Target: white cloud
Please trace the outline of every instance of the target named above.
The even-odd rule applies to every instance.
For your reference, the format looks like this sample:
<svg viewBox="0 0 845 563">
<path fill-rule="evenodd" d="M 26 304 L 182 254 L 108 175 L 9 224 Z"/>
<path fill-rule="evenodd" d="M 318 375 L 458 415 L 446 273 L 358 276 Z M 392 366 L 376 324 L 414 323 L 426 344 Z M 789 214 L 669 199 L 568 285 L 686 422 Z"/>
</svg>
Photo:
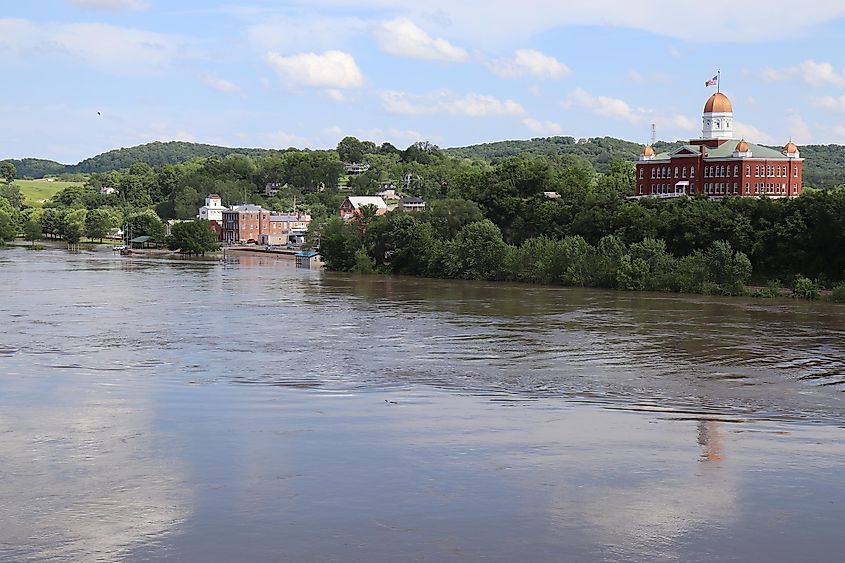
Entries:
<svg viewBox="0 0 845 563">
<path fill-rule="evenodd" d="M 310 139 L 305 137 L 281 130 L 278 130 L 265 135 L 266 140 L 272 145 L 285 148 L 290 147 L 304 148 L 312 144 Z"/>
<path fill-rule="evenodd" d="M 459 96 L 447 91 L 442 91 L 419 95 L 410 94 L 399 91 L 383 91 L 379 93 L 384 109 L 390 113 L 406 115 L 421 115 L 443 113 L 452 115 L 476 117 L 503 116 L 520 116 L 526 113 L 524 108 L 518 103 L 512 100 L 503 101 L 491 96 L 472 93 Z"/>
<path fill-rule="evenodd" d="M 770 144 L 776 141 L 767 133 L 750 124 L 734 120 L 733 125 L 734 137 L 741 138 L 758 143 L 763 143 Z"/>
<path fill-rule="evenodd" d="M 797 77 L 802 79 L 808 84 L 815 86 L 820 86 L 828 84 L 837 85 L 845 85 L 845 71 L 840 72 L 836 71 L 831 63 L 824 62 L 820 63 L 813 60 L 807 60 L 799 65 L 779 69 L 771 68 L 766 68 L 761 72 L 761 76 L 764 80 L 773 81 L 792 79 Z"/>
<path fill-rule="evenodd" d="M 227 93 L 231 93 L 240 91 L 240 89 L 237 85 L 230 81 L 211 73 L 200 73 L 199 79 L 217 91 Z"/>
<path fill-rule="evenodd" d="M 327 51 L 321 54 L 313 53 L 305 53 L 289 56 L 284 56 L 275 52 L 267 53 L 266 60 L 288 87 L 294 89 L 301 87 L 318 87 L 332 89 L 343 89 L 356 88 L 362 86 L 364 82 L 364 76 L 351 54 L 340 51 Z"/>
<path fill-rule="evenodd" d="M 336 89 L 328 89 L 325 94 L 332 100 L 338 102 L 343 102 L 347 101 L 347 98 L 343 91 Z"/>
<path fill-rule="evenodd" d="M 0 51 L 6 60 L 30 60 L 34 57 L 65 57 L 99 69 L 124 74 L 157 70 L 178 58 L 183 58 L 191 55 L 191 46 L 189 42 L 178 37 L 164 34 L 98 23 L 36 24 L 24 19 L 0 19 Z"/>
<path fill-rule="evenodd" d="M 148 9 L 150 7 L 149 3 L 144 0 L 69 0 L 70 3 L 78 7 L 86 9 L 117 11 L 139 11 Z"/>
<path fill-rule="evenodd" d="M 347 17 L 337 17 L 295 16 L 274 14 L 268 15 L 262 14 L 260 20 L 249 25 L 245 30 L 246 37 L 251 44 L 265 51 L 283 51 L 322 50 L 336 49 L 347 42 L 353 37 L 366 31 L 371 24 L 359 18 Z"/>
<path fill-rule="evenodd" d="M 517 43 L 541 33 L 570 26 L 605 26 L 640 30 L 659 35 L 708 44 L 788 40 L 792 41 L 820 24 L 831 21 L 845 14 L 845 4 L 839 0 L 814 0 L 811 9 L 797 10 L 794 0 L 746 0 L 742 5 L 743 12 L 755 15 L 749 18 L 734 17 L 722 20 L 716 26 L 710 18 L 695 17 L 686 3 L 669 0 L 653 0 L 645 10 L 641 3 L 612 0 L 595 0 L 577 3 L 554 0 L 460 0 L 428 0 L 423 3 L 410 3 L 405 0 L 311 0 L 308 5 L 319 4 L 359 10 L 376 9 L 390 9 L 407 17 L 437 25 L 448 25 L 451 35 L 475 44 L 501 47 L 504 42 Z M 736 14 L 737 4 L 732 0 L 709 0 L 707 11 L 714 14 Z"/>
<path fill-rule="evenodd" d="M 789 116 L 788 121 L 789 134 L 793 141 L 800 144 L 806 144 L 811 142 L 813 136 L 807 123 L 800 115 L 794 113 Z"/>
<path fill-rule="evenodd" d="M 380 24 L 376 28 L 374 34 L 381 50 L 389 55 L 436 61 L 458 62 L 467 60 L 468 54 L 464 49 L 454 46 L 444 39 L 431 37 L 421 28 L 409 19 L 400 17 Z"/>
<path fill-rule="evenodd" d="M 514 58 L 492 60 L 487 65 L 494 73 L 504 78 L 520 78 L 524 76 L 532 76 L 538 78 L 549 78 L 553 79 L 565 77 L 571 74 L 571 69 L 553 57 L 532 49 L 521 49 L 516 51 Z"/>
<path fill-rule="evenodd" d="M 838 97 L 829 96 L 813 98 L 812 99 L 813 104 L 819 107 L 830 110 L 845 112 L 845 95 Z"/>
<path fill-rule="evenodd" d="M 540 87 L 536 85 L 533 85 L 528 88 L 529 93 L 532 95 L 536 97 L 540 97 L 542 95 L 542 91 Z"/>
<path fill-rule="evenodd" d="M 697 122 L 684 115 L 676 114 L 665 114 L 651 108 L 643 107 L 634 107 L 621 99 L 604 96 L 595 96 L 579 87 L 565 100 L 560 104 L 566 109 L 582 109 L 606 118 L 623 120 L 635 125 L 655 124 L 660 132 L 667 132 L 671 136 L 698 130 L 699 125 Z"/>
<path fill-rule="evenodd" d="M 624 100 L 603 96 L 594 96 L 580 87 L 575 90 L 571 93 L 568 99 L 563 102 L 563 106 L 568 109 L 573 108 L 585 109 L 591 112 L 604 117 L 623 119 L 632 123 L 638 123 L 642 121 L 642 114 L 646 112 L 636 110 L 627 104 Z"/>
<path fill-rule="evenodd" d="M 523 125 L 524 125 L 535 134 L 543 136 L 549 136 L 562 135 L 563 131 L 561 125 L 553 121 L 548 120 L 542 121 L 530 117 L 522 120 Z"/>
</svg>

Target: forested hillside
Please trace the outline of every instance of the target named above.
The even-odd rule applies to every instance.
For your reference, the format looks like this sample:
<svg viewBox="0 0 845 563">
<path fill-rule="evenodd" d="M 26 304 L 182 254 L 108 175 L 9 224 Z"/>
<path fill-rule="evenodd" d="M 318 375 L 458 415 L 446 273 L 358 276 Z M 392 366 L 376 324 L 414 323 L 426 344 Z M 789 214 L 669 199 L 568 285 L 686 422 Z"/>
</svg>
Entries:
<svg viewBox="0 0 845 563">
<path fill-rule="evenodd" d="M 141 162 L 154 166 L 166 164 L 178 164 L 199 157 L 217 157 L 222 158 L 231 154 L 241 154 L 253 157 L 262 157 L 277 151 L 268 149 L 246 148 L 232 148 L 205 144 L 177 141 L 169 142 L 155 142 L 128 148 L 115 149 L 91 158 L 86 159 L 75 165 L 67 167 L 67 172 L 100 173 L 129 168 L 134 163 Z"/>
<path fill-rule="evenodd" d="M 47 175 L 59 175 L 65 173 L 101 173 L 127 169 L 134 163 L 145 163 L 152 166 L 183 163 L 198 157 L 225 157 L 232 154 L 240 154 L 258 158 L 291 149 L 234 148 L 187 142 L 174 141 L 150 143 L 128 148 L 115 149 L 70 166 L 48 160 L 29 158 L 10 161 L 15 165 L 18 178 L 41 178 Z M 640 155 L 641 144 L 609 137 L 576 140 L 572 137 L 561 136 L 526 140 L 512 140 L 443 149 L 444 154 L 455 158 L 476 159 L 491 162 L 510 156 L 529 155 L 544 156 L 562 164 L 572 163 L 580 159 L 586 160 L 599 172 L 607 172 L 613 159 L 633 161 Z M 845 145 L 807 145 L 799 147 L 805 160 L 804 185 L 813 187 L 829 188 L 845 184 Z M 682 141 L 670 142 L 658 141 L 654 148 L 659 152 L 670 150 L 682 145 Z"/>
</svg>

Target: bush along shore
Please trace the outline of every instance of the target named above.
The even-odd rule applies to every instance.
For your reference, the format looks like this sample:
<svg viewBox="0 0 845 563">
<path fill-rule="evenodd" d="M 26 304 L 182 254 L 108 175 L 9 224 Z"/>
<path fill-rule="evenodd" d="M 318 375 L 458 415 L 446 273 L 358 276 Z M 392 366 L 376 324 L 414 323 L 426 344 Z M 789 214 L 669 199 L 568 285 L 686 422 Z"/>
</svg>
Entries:
<svg viewBox="0 0 845 563">
<path fill-rule="evenodd" d="M 333 218 L 323 227 L 321 250 L 327 269 L 371 274 L 376 273 L 411 275 L 449 279 L 509 281 L 537 284 L 667 292 L 772 298 L 787 295 L 804 299 L 825 299 L 845 304 L 845 281 L 834 285 L 832 291 L 821 291 L 823 283 L 797 274 L 785 292 L 780 280 L 769 280 L 764 287 L 754 290 L 747 286 L 753 275 L 752 263 L 744 252 L 734 250 L 728 241 L 717 240 L 705 248 L 679 257 L 669 253 L 664 240 L 647 237 L 638 242 L 626 244 L 616 235 L 605 235 L 593 246 L 578 234 L 555 239 L 542 236 L 529 238 L 517 245 L 506 243 L 498 226 L 488 219 L 479 219 L 460 226 L 452 237 L 442 236 L 459 225 L 449 225 L 438 212 L 415 215 L 397 212 L 378 217 L 366 210 L 361 216 L 348 223 Z"/>
</svg>

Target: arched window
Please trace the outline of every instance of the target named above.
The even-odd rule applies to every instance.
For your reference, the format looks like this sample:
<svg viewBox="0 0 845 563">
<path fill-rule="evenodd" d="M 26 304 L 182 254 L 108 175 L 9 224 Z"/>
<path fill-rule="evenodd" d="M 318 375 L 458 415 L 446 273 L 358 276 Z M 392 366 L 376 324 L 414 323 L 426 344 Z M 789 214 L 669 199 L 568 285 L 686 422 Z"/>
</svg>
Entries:
<svg viewBox="0 0 845 563">
<path fill-rule="evenodd" d="M 687 168 L 685 165 L 682 169 L 682 175 L 685 179 L 687 176 Z"/>
<path fill-rule="evenodd" d="M 734 165 L 734 171 L 733 175 L 736 176 L 740 175 L 739 174 L 739 167 L 738 165 Z"/>
</svg>

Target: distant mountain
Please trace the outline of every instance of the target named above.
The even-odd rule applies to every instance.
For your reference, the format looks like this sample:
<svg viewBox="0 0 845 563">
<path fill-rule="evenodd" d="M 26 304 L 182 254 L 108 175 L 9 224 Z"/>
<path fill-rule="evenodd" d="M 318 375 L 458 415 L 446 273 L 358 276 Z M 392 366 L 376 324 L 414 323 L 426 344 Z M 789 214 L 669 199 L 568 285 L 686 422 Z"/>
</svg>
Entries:
<svg viewBox="0 0 845 563">
<path fill-rule="evenodd" d="M 552 156 L 570 155 L 584 158 L 592 163 L 598 171 L 606 171 L 609 164 L 614 158 L 622 158 L 628 160 L 637 160 L 643 145 L 609 137 L 576 140 L 572 137 L 549 137 L 526 140 L 511 140 L 445 149 L 445 153 L 457 158 L 476 158 L 489 161 L 494 161 L 504 157 L 522 154 L 532 154 Z M 804 169 L 804 184 L 811 187 L 828 188 L 845 184 L 845 145 L 808 145 L 800 146 L 801 157 L 805 158 Z M 659 141 L 654 145 L 657 152 L 672 150 L 682 145 L 684 141 L 668 142 Z"/>
<path fill-rule="evenodd" d="M 37 178 L 65 173 L 82 173 L 105 172 L 127 168 L 135 162 L 144 162 L 153 165 L 181 163 L 198 157 L 224 157 L 230 154 L 243 154 L 255 157 L 261 157 L 279 151 L 274 149 L 234 148 L 187 142 L 174 141 L 170 142 L 155 142 L 128 148 L 115 149 L 85 160 L 75 165 L 66 165 L 48 160 L 29 158 L 10 161 L 15 164 L 18 178 L 28 177 Z M 642 144 L 609 137 L 582 139 L 561 136 L 526 140 L 510 140 L 444 149 L 445 154 L 458 158 L 473 158 L 492 161 L 505 157 L 526 154 L 544 155 L 554 157 L 579 157 L 588 161 L 600 172 L 606 171 L 614 157 L 632 161 L 639 157 Z M 805 158 L 804 181 L 805 185 L 824 188 L 845 184 L 845 145 L 807 145 L 800 147 L 801 156 Z M 670 150 L 682 145 L 683 141 L 671 142 L 658 141 L 654 146 L 658 152 Z"/>
</svg>

